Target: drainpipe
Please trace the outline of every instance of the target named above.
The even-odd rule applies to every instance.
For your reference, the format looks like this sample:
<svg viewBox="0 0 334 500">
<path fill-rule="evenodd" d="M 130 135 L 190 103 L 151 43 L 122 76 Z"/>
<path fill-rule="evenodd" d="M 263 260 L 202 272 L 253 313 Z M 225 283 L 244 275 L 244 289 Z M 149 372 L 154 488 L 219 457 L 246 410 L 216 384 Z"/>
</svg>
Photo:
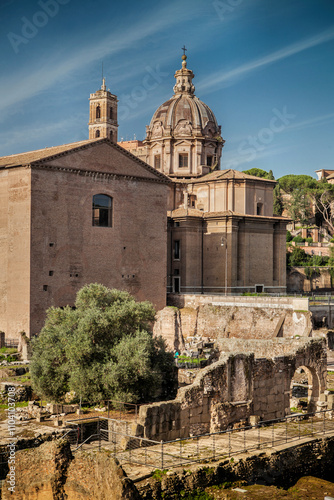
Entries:
<svg viewBox="0 0 334 500">
<path fill-rule="evenodd" d="M 201 238 L 201 294 L 205 293 L 204 292 L 204 258 L 203 254 L 204 248 L 204 220 L 202 217 Z"/>
</svg>

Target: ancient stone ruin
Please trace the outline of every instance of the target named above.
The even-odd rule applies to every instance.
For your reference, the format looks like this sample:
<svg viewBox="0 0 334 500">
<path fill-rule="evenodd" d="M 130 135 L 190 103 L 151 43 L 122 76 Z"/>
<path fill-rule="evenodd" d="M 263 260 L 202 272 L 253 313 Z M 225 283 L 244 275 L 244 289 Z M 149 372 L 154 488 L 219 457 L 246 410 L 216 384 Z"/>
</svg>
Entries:
<svg viewBox="0 0 334 500">
<path fill-rule="evenodd" d="M 135 427 L 135 435 L 149 439 L 167 441 L 185 437 L 224 430 L 237 423 L 246 423 L 252 421 L 278 419 L 290 414 L 291 381 L 296 370 L 302 367 L 308 375 L 308 388 L 309 394 L 308 411 L 315 411 L 321 394 L 325 392 L 327 365 L 325 340 L 304 338 L 294 339 L 253 340 L 231 339 L 221 342 L 222 353 L 218 361 L 200 370 L 193 383 L 179 389 L 177 396 L 174 400 L 146 405 L 140 408 L 138 423 Z"/>
</svg>

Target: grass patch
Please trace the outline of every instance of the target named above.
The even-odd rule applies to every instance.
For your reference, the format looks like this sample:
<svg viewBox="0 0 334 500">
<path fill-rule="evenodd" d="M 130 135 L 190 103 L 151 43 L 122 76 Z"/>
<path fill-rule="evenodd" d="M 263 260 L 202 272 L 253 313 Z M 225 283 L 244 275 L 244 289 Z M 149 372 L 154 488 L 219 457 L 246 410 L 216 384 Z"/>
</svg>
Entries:
<svg viewBox="0 0 334 500">
<path fill-rule="evenodd" d="M 0 354 L 12 354 L 17 353 L 17 349 L 15 348 L 2 347 L 1 349 L 0 347 Z"/>
<path fill-rule="evenodd" d="M 28 401 L 24 401 L 22 402 L 17 402 L 15 403 L 15 407 L 27 407 L 28 405 Z M 8 408 L 8 404 L 0 404 L 0 410 L 4 410 Z"/>
<path fill-rule="evenodd" d="M 214 500 L 214 496 L 198 489 L 196 489 L 190 493 L 186 492 L 183 489 L 180 493 L 180 497 L 185 500 Z"/>
<path fill-rule="evenodd" d="M 153 472 L 152 477 L 156 480 L 157 480 L 161 482 L 162 478 L 167 474 L 168 469 L 160 470 L 161 469 L 157 469 Z"/>
</svg>

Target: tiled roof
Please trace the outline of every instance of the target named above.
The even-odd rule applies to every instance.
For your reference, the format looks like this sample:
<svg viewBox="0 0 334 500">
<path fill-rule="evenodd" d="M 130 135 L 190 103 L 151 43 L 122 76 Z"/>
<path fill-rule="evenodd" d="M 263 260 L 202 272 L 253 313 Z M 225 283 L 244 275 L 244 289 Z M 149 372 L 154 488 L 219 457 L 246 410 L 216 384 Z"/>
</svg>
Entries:
<svg viewBox="0 0 334 500">
<path fill-rule="evenodd" d="M 234 212 L 230 210 L 224 211 L 210 212 L 206 212 L 199 210 L 191 208 L 187 209 L 183 207 L 177 209 L 172 211 L 168 211 L 167 215 L 172 218 L 189 216 L 190 217 L 210 218 L 232 216 L 245 218 L 254 218 L 259 219 L 283 221 L 289 221 L 291 220 L 285 217 L 270 216 L 256 215 Z"/>
<path fill-rule="evenodd" d="M 42 149 L 8 156 L 0 157 L 0 168 L 11 168 L 21 166 L 26 166 L 37 162 L 54 159 L 57 155 L 61 155 L 68 152 L 74 152 L 81 149 L 85 149 L 91 145 L 102 143 L 107 143 L 125 155 L 128 156 L 137 163 L 140 163 L 144 168 L 152 173 L 163 181 L 168 183 L 171 182 L 169 178 L 134 155 L 132 153 L 106 138 L 97 138 L 88 140 L 71 143 Z"/>
<path fill-rule="evenodd" d="M 256 176 L 252 176 L 236 170 L 230 169 L 225 170 L 216 170 L 210 173 L 200 177 L 191 179 L 173 179 L 174 182 L 186 183 L 189 184 L 205 182 L 217 180 L 233 179 L 248 180 L 255 180 L 261 182 L 269 182 L 276 183 L 276 181 L 262 178 Z"/>
<path fill-rule="evenodd" d="M 91 139 L 93 140 L 88 140 L 66 144 L 60 146 L 48 147 L 43 149 L 7 156 L 0 158 L 0 167 L 11 167 L 24 165 L 28 165 L 33 162 L 48 158 L 59 154 L 79 148 L 88 144 L 96 142 L 99 139 Z"/>
</svg>

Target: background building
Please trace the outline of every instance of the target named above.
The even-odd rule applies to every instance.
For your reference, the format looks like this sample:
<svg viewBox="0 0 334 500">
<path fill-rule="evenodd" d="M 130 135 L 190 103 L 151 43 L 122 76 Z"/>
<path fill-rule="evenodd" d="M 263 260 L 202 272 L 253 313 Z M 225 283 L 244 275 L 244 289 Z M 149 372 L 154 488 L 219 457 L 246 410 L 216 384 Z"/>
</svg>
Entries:
<svg viewBox="0 0 334 500">
<path fill-rule="evenodd" d="M 233 170 L 220 170 L 222 151 L 225 142 L 221 135 L 221 129 L 212 110 L 195 96 L 194 75 L 187 67 L 185 54 L 182 58 L 182 68 L 175 73 L 176 82 L 173 96 L 156 110 L 146 131 L 146 138 L 142 141 L 122 141 L 120 145 L 147 162 L 153 167 L 169 176 L 173 182 L 169 185 L 168 204 L 168 292 L 180 293 L 209 293 L 213 292 L 234 293 L 248 291 L 286 292 L 286 218 L 273 217 L 273 189 L 277 182 L 252 176 Z"/>
</svg>

